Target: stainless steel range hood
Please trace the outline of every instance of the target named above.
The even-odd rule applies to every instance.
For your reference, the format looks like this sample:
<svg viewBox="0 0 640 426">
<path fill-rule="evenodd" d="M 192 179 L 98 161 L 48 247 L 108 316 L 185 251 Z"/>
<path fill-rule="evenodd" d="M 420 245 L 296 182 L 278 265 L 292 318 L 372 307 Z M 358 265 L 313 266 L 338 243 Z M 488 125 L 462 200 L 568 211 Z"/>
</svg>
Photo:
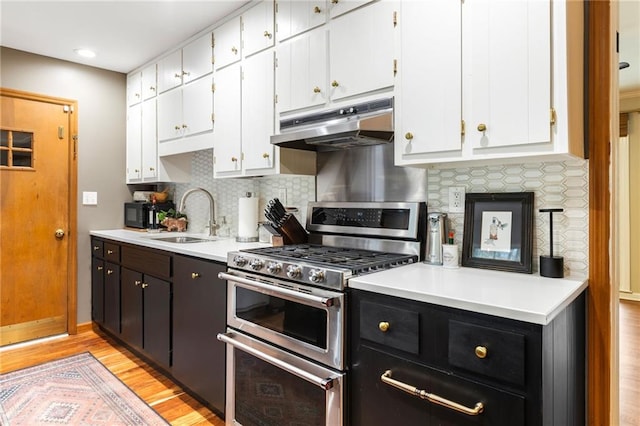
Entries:
<svg viewBox="0 0 640 426">
<path fill-rule="evenodd" d="M 374 101 L 289 119 L 281 120 L 280 125 L 280 133 L 271 137 L 271 143 L 277 146 L 297 149 L 321 151 L 326 151 L 351 148 L 351 147 L 383 144 L 391 142 L 394 136 L 393 117 L 393 97 Z"/>
</svg>

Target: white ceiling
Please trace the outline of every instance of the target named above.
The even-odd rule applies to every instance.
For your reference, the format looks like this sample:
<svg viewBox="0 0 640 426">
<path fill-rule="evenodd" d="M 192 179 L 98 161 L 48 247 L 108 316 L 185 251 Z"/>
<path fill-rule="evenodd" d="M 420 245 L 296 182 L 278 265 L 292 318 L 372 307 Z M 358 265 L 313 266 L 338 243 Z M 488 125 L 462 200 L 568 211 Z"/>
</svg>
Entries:
<svg viewBox="0 0 640 426">
<path fill-rule="evenodd" d="M 115 71 L 126 73 L 155 58 L 220 20 L 223 17 L 247 4 L 250 0 L 201 0 L 197 1 L 179 0 L 149 1 L 60 1 L 0 0 L 0 45 L 29 52 Z M 621 90 L 640 89 L 640 0 L 620 0 L 619 4 L 620 16 L 620 52 L 619 59 L 630 63 L 630 67 L 619 72 Z M 91 48 L 97 52 L 97 58 L 84 59 L 73 53 L 76 48 Z"/>
<path fill-rule="evenodd" d="M 0 0 L 0 44 L 6 47 L 120 72 L 127 73 L 183 42 L 249 2 L 245 0 L 209 0 L 191 1 L 183 0 L 161 1 L 58 1 Z M 76 48 L 88 48 L 98 52 L 94 59 L 84 59 L 73 53 Z"/>
</svg>

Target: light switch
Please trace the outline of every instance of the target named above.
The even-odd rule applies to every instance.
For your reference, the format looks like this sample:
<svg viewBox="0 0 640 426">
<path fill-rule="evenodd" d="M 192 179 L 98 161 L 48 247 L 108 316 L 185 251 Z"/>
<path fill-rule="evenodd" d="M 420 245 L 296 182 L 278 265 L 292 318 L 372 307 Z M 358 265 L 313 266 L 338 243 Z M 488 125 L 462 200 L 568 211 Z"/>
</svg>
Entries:
<svg viewBox="0 0 640 426">
<path fill-rule="evenodd" d="M 83 191 L 83 205 L 97 205 L 98 203 L 98 197 L 97 192 L 95 192 Z"/>
</svg>

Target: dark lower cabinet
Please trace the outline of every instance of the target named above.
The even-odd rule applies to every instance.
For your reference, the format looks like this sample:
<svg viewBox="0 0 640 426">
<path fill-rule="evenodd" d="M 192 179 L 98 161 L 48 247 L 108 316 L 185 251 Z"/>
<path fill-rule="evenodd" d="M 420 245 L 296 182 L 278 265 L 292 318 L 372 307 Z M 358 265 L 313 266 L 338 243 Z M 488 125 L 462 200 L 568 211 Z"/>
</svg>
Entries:
<svg viewBox="0 0 640 426">
<path fill-rule="evenodd" d="M 353 426 L 398 424 L 413 425 L 576 426 L 585 424 L 585 294 L 580 295 L 548 324 L 540 325 L 357 290 L 349 289 L 350 340 L 350 358 L 349 424 Z M 483 410 L 474 410 L 479 402 Z"/>
<path fill-rule="evenodd" d="M 160 365 L 168 369 L 170 365 L 171 348 L 170 344 L 171 326 L 171 284 L 166 281 L 123 267 L 121 271 L 121 338 L 130 345 L 141 351 Z"/>
<path fill-rule="evenodd" d="M 174 377 L 204 400 L 220 414 L 224 415 L 225 403 L 225 345 L 216 339 L 217 333 L 224 332 L 226 325 L 226 281 L 220 279 L 216 276 L 227 268 L 225 264 L 181 255 L 174 255 L 173 330 L 173 363 L 171 372 Z"/>
<path fill-rule="evenodd" d="M 120 266 L 117 264 L 109 262 L 104 262 L 104 327 L 116 335 L 120 335 Z"/>
<path fill-rule="evenodd" d="M 91 312 L 92 320 L 100 325 L 104 326 L 105 321 L 104 312 L 104 264 L 105 264 L 104 260 L 96 257 L 92 257 L 92 273 L 91 290 L 92 294 L 91 301 Z"/>
</svg>

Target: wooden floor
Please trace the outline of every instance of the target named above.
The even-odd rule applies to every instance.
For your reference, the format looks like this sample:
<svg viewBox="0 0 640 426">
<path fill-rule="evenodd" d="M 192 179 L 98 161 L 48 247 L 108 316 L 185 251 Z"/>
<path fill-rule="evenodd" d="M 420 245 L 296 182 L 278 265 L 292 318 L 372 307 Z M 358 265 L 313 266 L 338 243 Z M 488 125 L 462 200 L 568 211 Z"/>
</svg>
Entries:
<svg viewBox="0 0 640 426">
<path fill-rule="evenodd" d="M 7 372 L 78 353 L 89 351 L 108 368 L 171 424 L 184 426 L 193 425 L 224 425 L 223 421 L 166 377 L 153 369 L 126 349 L 109 339 L 102 333 L 83 327 L 77 335 L 62 338 L 43 343 L 0 352 L 0 373 Z M 620 301 L 620 426 L 636 426 L 640 425 L 640 341 L 640 302 Z"/>
<path fill-rule="evenodd" d="M 166 420 L 173 425 L 187 426 L 192 425 L 212 425 L 221 426 L 225 423 L 165 376 L 153 369 L 125 348 L 108 339 L 103 333 L 94 331 L 89 327 L 79 327 L 79 334 L 60 338 L 37 344 L 14 349 L 8 349 L 0 352 L 0 373 L 3 373 L 83 352 L 89 351 L 104 365 Z"/>
<path fill-rule="evenodd" d="M 619 324 L 620 332 L 619 336 L 620 348 L 620 426 L 636 426 L 640 425 L 640 314 L 640 302 L 626 301 L 621 301 L 619 308 Z"/>
</svg>

